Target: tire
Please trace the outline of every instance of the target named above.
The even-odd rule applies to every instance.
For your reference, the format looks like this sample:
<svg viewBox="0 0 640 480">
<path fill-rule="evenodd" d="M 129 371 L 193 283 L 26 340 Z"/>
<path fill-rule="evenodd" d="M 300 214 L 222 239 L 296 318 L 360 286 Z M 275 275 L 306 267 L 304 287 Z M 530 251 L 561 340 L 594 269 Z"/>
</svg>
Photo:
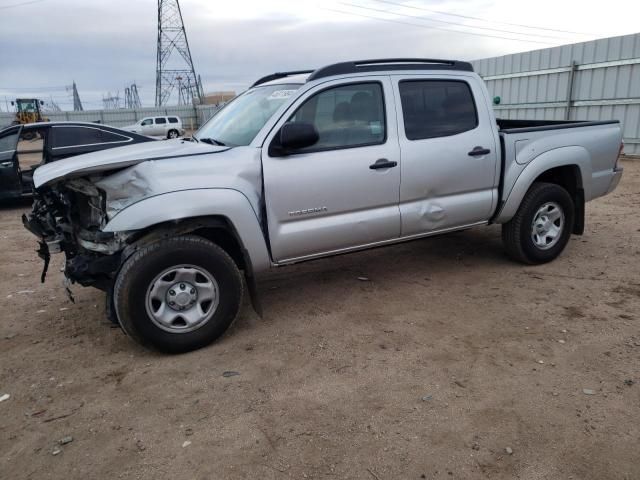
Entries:
<svg viewBox="0 0 640 480">
<path fill-rule="evenodd" d="M 243 283 L 241 273 L 233 260 L 223 249 L 208 240 L 197 236 L 185 235 L 161 240 L 143 247 L 126 260 L 117 277 L 114 290 L 115 306 L 120 324 L 125 332 L 140 344 L 168 353 L 181 353 L 204 347 L 220 337 L 232 323 L 240 309 L 243 292 Z"/>
<path fill-rule="evenodd" d="M 117 316 L 115 309 L 114 298 L 113 287 L 106 292 L 105 299 L 105 314 L 107 318 L 111 323 L 120 327 L 120 323 Z"/>
<path fill-rule="evenodd" d="M 175 139 L 179 137 L 179 133 L 177 130 L 173 129 L 172 129 L 168 131 L 167 136 L 168 139 Z"/>
<path fill-rule="evenodd" d="M 542 264 L 554 260 L 565 248 L 573 230 L 575 219 L 575 210 L 574 203 L 569 193 L 558 184 L 541 183 L 534 183 L 524 197 L 518 210 L 513 218 L 502 226 L 502 239 L 506 252 L 512 259 L 527 264 Z"/>
</svg>

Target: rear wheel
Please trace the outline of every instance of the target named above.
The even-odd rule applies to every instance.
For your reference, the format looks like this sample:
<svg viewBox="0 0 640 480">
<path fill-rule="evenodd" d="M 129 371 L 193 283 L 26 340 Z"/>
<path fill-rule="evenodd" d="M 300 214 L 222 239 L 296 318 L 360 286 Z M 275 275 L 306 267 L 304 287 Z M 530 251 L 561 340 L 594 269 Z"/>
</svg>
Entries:
<svg viewBox="0 0 640 480">
<path fill-rule="evenodd" d="M 502 237 L 505 248 L 509 256 L 518 261 L 529 264 L 539 264 L 548 262 L 556 258 L 564 249 L 571 235 L 575 219 L 575 211 L 574 204 L 568 192 L 559 185 L 541 182 L 533 184 L 525 196 L 518 210 L 512 220 L 502 226 Z"/>
<path fill-rule="evenodd" d="M 236 317 L 240 307 L 243 289 L 242 277 L 235 263 L 227 253 L 212 242 L 198 236 L 180 236 L 159 241 L 142 248 L 126 261 L 117 277 L 114 292 L 115 305 L 119 322 L 126 333 L 140 343 L 165 352 L 176 353 L 194 350 L 207 345 L 223 334 Z"/>
<path fill-rule="evenodd" d="M 171 131 L 170 129 L 167 135 L 167 138 L 171 139 L 175 139 L 179 137 L 179 133 L 177 130 L 173 129 Z"/>
</svg>

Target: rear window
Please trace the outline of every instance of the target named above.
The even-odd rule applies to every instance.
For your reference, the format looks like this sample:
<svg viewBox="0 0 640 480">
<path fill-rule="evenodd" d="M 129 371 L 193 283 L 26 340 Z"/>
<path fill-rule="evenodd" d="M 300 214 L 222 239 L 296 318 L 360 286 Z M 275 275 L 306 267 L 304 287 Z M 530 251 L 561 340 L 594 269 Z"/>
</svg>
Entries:
<svg viewBox="0 0 640 480">
<path fill-rule="evenodd" d="M 175 117 L 169 117 L 168 119 L 169 123 L 175 124 L 179 122 L 177 118 Z"/>
<path fill-rule="evenodd" d="M 399 86 L 404 120 L 406 137 L 410 140 L 417 140 L 454 135 L 477 128 L 478 123 L 477 113 L 472 93 L 468 84 L 464 81 L 422 80 L 415 81 L 414 80 L 401 81 Z"/>
<path fill-rule="evenodd" d="M 85 127 L 52 127 L 52 148 L 59 148 L 110 143 L 128 142 L 131 138 L 129 137 L 97 128 Z"/>
<path fill-rule="evenodd" d="M 163 117 L 157 117 L 159 118 L 155 118 L 155 123 L 158 124 L 165 124 L 167 123 L 167 119 Z"/>
</svg>

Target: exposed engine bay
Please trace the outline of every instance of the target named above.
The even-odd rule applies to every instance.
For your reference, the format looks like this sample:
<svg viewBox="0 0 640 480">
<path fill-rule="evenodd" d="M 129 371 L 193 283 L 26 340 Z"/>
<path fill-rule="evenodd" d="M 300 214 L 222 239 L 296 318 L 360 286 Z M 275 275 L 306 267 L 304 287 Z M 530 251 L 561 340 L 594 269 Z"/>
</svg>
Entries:
<svg viewBox="0 0 640 480">
<path fill-rule="evenodd" d="M 95 185 L 95 179 L 76 178 L 39 189 L 35 194 L 32 212 L 23 216 L 23 222 L 26 228 L 41 239 L 38 253 L 45 263 L 41 279 L 44 282 L 51 254 L 64 252 L 66 256 L 64 273 L 67 278 L 84 286 L 92 286 L 104 290 L 108 289 L 120 263 L 120 256 L 131 234 L 120 232 L 104 232 L 100 230 L 107 224 L 106 193 Z"/>
</svg>

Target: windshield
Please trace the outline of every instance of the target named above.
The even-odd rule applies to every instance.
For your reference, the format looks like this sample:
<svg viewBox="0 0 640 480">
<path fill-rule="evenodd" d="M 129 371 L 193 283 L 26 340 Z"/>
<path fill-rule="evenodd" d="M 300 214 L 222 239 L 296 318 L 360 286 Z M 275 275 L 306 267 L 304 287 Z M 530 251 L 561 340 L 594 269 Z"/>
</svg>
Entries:
<svg viewBox="0 0 640 480">
<path fill-rule="evenodd" d="M 252 88 L 239 96 L 217 113 L 193 135 L 199 141 L 203 140 L 229 146 L 245 146 L 250 144 L 260 130 L 272 116 L 275 112 L 302 85 L 298 84 L 282 84 Z"/>
<path fill-rule="evenodd" d="M 31 100 L 18 100 L 17 103 L 17 107 L 19 112 L 33 112 L 36 110 L 35 101 Z"/>
</svg>

